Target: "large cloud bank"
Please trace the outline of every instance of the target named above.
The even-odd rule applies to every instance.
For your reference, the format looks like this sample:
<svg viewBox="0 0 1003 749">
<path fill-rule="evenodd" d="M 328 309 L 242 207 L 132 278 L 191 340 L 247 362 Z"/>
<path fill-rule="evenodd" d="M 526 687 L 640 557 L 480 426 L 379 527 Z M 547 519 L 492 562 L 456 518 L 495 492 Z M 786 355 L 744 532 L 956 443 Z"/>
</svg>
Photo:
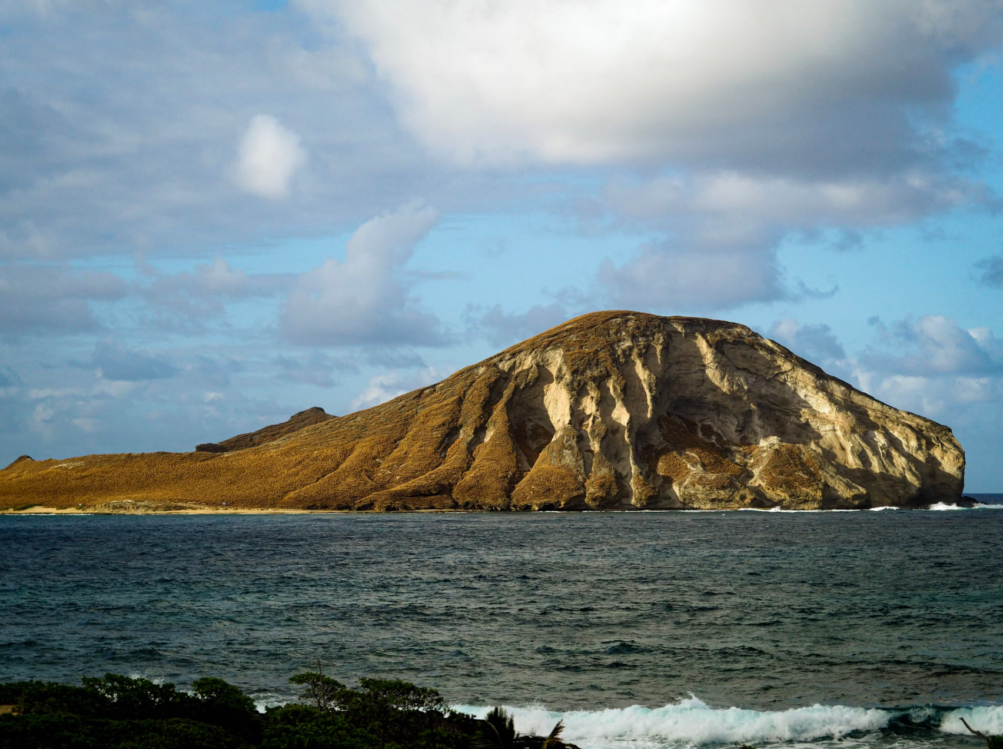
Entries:
<svg viewBox="0 0 1003 749">
<path fill-rule="evenodd" d="M 861 169 L 887 172 L 912 163 L 923 146 L 909 120 L 907 109 L 935 110 L 950 104 L 954 91 L 950 68 L 1001 39 L 1000 3 L 939 0 L 856 0 L 692 2 L 688 0 L 640 0 L 625 5 L 615 0 L 510 0 L 500 3 L 487 0 L 410 2 L 378 0 L 364 3 L 335 3 L 332 9 L 369 45 L 378 70 L 393 86 L 406 123 L 427 145 L 458 161 L 503 163 L 525 159 L 582 164 L 660 160 L 802 174 L 838 174 Z M 331 4 L 314 1 L 306 5 L 321 9 Z"/>
<path fill-rule="evenodd" d="M 1003 39 L 1003 2 L 936 0 L 797 0 L 709 2 L 642 0 L 625 5 L 614 0 L 546 0 L 401 2 L 390 0 L 356 3 L 304 0 L 303 5 L 322 17 L 334 17 L 364 42 L 379 74 L 388 83 L 402 124 L 439 158 L 466 167 L 603 169 L 607 186 L 595 210 L 614 221 L 660 234 L 624 262 L 603 264 L 596 280 L 613 306 L 717 310 L 794 295 L 778 271 L 775 249 L 791 233 L 829 231 L 856 237 L 861 231 L 899 226 L 964 207 L 994 205 L 998 201 L 970 169 L 984 156 L 984 146 L 951 129 L 958 66 L 997 49 Z"/>
</svg>

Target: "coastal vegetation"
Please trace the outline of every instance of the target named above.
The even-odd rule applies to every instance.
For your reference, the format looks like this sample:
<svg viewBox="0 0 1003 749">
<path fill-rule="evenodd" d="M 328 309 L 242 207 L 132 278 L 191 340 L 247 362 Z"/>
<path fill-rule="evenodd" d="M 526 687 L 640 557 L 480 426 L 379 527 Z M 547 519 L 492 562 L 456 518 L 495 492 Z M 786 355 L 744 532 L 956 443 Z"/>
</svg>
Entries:
<svg viewBox="0 0 1003 749">
<path fill-rule="evenodd" d="M 450 710 L 436 690 L 393 679 L 362 678 L 357 688 L 350 688 L 317 670 L 292 676 L 290 682 L 303 688 L 298 702 L 258 711 L 252 699 L 235 686 L 215 677 L 196 679 L 190 691 L 178 690 L 175 685 L 108 673 L 102 678 L 83 678 L 81 686 L 35 681 L 0 683 L 0 746 L 9 749 L 294 749 L 562 749 L 573 746 L 560 742 L 561 723 L 546 737 L 518 737 L 511 718 L 498 707 L 484 721 Z"/>
</svg>

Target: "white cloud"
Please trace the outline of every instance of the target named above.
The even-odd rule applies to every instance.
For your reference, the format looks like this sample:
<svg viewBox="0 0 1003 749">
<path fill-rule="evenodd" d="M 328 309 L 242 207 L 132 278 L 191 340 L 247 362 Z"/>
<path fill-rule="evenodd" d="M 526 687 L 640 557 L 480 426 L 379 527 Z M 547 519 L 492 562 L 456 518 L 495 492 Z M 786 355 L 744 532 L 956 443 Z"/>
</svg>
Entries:
<svg viewBox="0 0 1003 749">
<path fill-rule="evenodd" d="M 0 334 L 20 335 L 26 333 L 76 333 L 97 329 L 99 325 L 92 312 L 91 302 L 119 300 L 126 295 L 126 283 L 116 275 L 104 272 L 80 272 L 64 265 L 14 264 L 0 267 Z"/>
<path fill-rule="evenodd" d="M 434 209 L 411 206 L 374 218 L 362 225 L 347 242 L 345 261 L 328 258 L 321 266 L 301 275 L 287 302 L 282 321 L 283 330 L 288 338 L 296 343 L 328 345 L 347 344 L 435 344 L 442 340 L 439 319 L 426 311 L 397 276 L 411 257 L 415 246 L 437 224 L 438 214 Z"/>
<path fill-rule="evenodd" d="M 197 263 L 193 272 L 182 272 L 171 275 L 161 273 L 156 268 L 141 261 L 137 265 L 137 270 L 149 280 L 141 286 L 141 293 L 154 311 L 156 321 L 161 327 L 200 326 L 208 319 L 223 316 L 226 310 L 224 301 L 236 301 L 260 297 L 274 296 L 289 288 L 293 280 L 292 274 L 249 274 L 217 256 L 211 263 Z"/>
<path fill-rule="evenodd" d="M 987 328 L 964 329 L 954 320 L 941 315 L 928 315 L 916 320 L 901 321 L 886 327 L 881 321 L 874 321 L 881 343 L 865 350 L 854 363 L 853 377 L 863 390 L 894 406 L 954 424 L 965 423 L 982 431 L 997 418 L 995 414 L 1003 403 L 1003 343 Z M 990 431 L 997 431 L 994 423 Z"/>
<path fill-rule="evenodd" d="M 664 233 L 668 239 L 644 246 L 619 269 L 608 264 L 600 271 L 600 281 L 611 291 L 615 305 L 637 298 L 654 307 L 680 309 L 680 304 L 700 309 L 720 310 L 755 301 L 764 301 L 793 295 L 779 275 L 774 249 L 788 233 L 851 229 L 850 235 L 859 237 L 858 231 L 900 225 L 967 204 L 987 203 L 992 200 L 984 187 L 959 179 L 936 177 L 919 169 L 881 179 L 868 175 L 829 180 L 756 175 L 727 171 L 661 177 L 643 181 L 613 180 L 604 191 L 605 201 L 623 223 L 637 224 Z"/>
<path fill-rule="evenodd" d="M 383 403 L 412 390 L 439 382 L 451 373 L 432 367 L 428 367 L 416 372 L 393 372 L 372 377 L 358 397 L 352 400 L 350 406 L 353 411 L 364 409 Z"/>
<path fill-rule="evenodd" d="M 703 219 L 710 226 L 727 226 L 726 232 L 718 227 L 716 244 L 738 242 L 756 238 L 762 227 L 780 225 L 792 228 L 808 228 L 849 224 L 858 227 L 872 227 L 894 225 L 970 202 L 988 199 L 983 188 L 960 180 L 946 181 L 918 170 L 882 179 L 864 176 L 832 180 L 814 180 L 744 174 L 732 171 L 705 173 L 684 177 L 658 178 L 643 182 L 614 181 L 606 187 L 605 196 L 610 205 L 625 217 L 644 220 Z"/>
<path fill-rule="evenodd" d="M 878 399 L 897 407 L 935 419 L 953 420 L 958 418 L 958 409 L 983 404 L 992 404 L 995 411 L 1003 397 L 1003 382 L 998 378 L 961 377 L 937 378 L 903 375 L 890 375 L 882 376 L 864 371 L 858 373 L 863 389 Z"/>
<path fill-rule="evenodd" d="M 334 10 L 349 29 L 367 43 L 377 69 L 393 86 L 403 122 L 432 149 L 462 163 L 506 163 L 528 159 L 554 163 L 593 164 L 661 160 L 777 167 L 787 172 L 844 171 L 848 164 L 880 170 L 914 160 L 918 139 L 907 111 L 936 110 L 954 97 L 950 68 L 1002 39 L 1001 2 L 949 2 L 945 0 L 814 0 L 699 2 L 688 0 L 637 0 L 626 5 L 616 0 L 506 0 L 404 2 L 383 0 L 362 3 L 304 0 L 300 3 L 324 15 Z"/>
<path fill-rule="evenodd" d="M 970 377 L 1003 375 L 1003 345 L 987 327 L 967 330 L 959 326 L 956 321 L 941 315 L 928 315 L 913 321 L 900 322 L 887 329 L 881 329 L 893 346 L 893 352 L 870 349 L 860 358 L 865 367 L 874 371 L 930 378 L 942 376 L 966 376 Z"/>
<path fill-rule="evenodd" d="M 518 314 L 504 312 L 500 305 L 496 305 L 485 312 L 473 307 L 468 310 L 468 316 L 472 317 L 472 326 L 484 335 L 493 344 L 499 347 L 508 346 L 541 333 L 569 319 L 568 310 L 561 304 L 555 303 L 547 305 L 534 305 L 525 312 Z"/>
<path fill-rule="evenodd" d="M 747 249 L 699 250 L 653 243 L 642 247 L 631 260 L 619 267 L 607 260 L 599 269 L 599 279 L 614 306 L 628 309 L 653 308 L 678 313 L 689 311 L 727 309 L 751 302 L 772 300 L 782 297 L 785 292 L 780 282 L 773 252 Z"/>
<path fill-rule="evenodd" d="M 297 135 L 285 127 L 274 117 L 267 115 L 257 115 L 251 121 L 241 141 L 237 169 L 237 180 L 240 187 L 246 191 L 264 198 L 273 199 L 283 198 L 288 195 L 293 174 L 306 162 L 306 154 Z"/>
<path fill-rule="evenodd" d="M 804 325 L 791 318 L 785 318 L 776 322 L 770 331 L 770 337 L 786 346 L 802 357 L 820 366 L 844 362 L 847 358 L 845 350 L 830 327 L 825 324 L 812 324 Z"/>
</svg>

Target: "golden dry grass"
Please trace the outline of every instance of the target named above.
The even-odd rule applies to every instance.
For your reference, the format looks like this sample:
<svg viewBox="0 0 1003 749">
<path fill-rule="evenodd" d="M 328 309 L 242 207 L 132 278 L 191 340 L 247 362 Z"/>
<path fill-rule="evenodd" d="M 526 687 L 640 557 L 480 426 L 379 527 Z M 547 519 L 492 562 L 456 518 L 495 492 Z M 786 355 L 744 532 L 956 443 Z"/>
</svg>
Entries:
<svg viewBox="0 0 1003 749">
<path fill-rule="evenodd" d="M 566 425 L 556 434 L 527 414 L 527 392 L 540 392 L 539 371 L 536 365 L 514 372 L 511 364 L 521 356 L 559 350 L 561 384 L 571 393 L 600 393 L 603 387 L 619 398 L 628 388 L 622 373 L 632 350 L 645 352 L 650 344 L 662 348 L 667 334 L 704 339 L 710 346 L 762 346 L 762 339 L 743 326 L 693 318 L 665 318 L 613 310 L 579 317 L 460 371 L 439 384 L 408 393 L 377 407 L 336 418 L 311 408 L 282 423 L 219 443 L 229 452 L 212 452 L 93 455 L 59 461 L 20 459 L 0 473 L 0 510 L 40 504 L 50 508 L 112 509 L 116 507 L 173 508 L 283 509 L 288 510 L 510 509 L 555 507 L 578 509 L 650 505 L 675 483 L 701 488 L 705 502 L 715 506 L 730 495 L 738 505 L 756 499 L 742 484 L 757 466 L 765 487 L 782 496 L 816 502 L 822 486 L 812 455 L 795 444 L 765 451 L 749 445 L 722 445 L 722 437 L 707 424 L 695 424 L 669 414 L 660 414 L 657 433 L 641 452 L 641 473 L 620 473 L 599 449 L 591 457 L 591 471 L 585 471 L 577 441 L 582 432 Z M 589 431 L 593 446 L 614 438 L 600 421 Z"/>
</svg>

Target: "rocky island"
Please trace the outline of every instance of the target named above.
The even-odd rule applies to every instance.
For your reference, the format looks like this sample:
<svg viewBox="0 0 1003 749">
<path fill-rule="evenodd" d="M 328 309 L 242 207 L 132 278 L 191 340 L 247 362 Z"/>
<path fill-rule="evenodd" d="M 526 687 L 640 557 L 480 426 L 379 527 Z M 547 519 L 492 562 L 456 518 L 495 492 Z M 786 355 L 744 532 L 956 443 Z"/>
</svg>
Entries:
<svg viewBox="0 0 1003 749">
<path fill-rule="evenodd" d="M 782 508 L 791 509 L 855 509 L 926 506 L 937 502 L 956 503 L 962 498 L 965 454 L 948 427 L 879 402 L 742 325 L 712 320 L 613 311 L 589 314 L 567 322 L 431 385 L 364 411 L 337 418 L 312 408 L 283 423 L 184 453 L 97 455 L 61 460 L 19 459 L 0 473 L 0 509 L 30 505 L 105 512 L 128 506 L 159 510 L 194 508 L 336 510 L 606 510 Z"/>
</svg>

